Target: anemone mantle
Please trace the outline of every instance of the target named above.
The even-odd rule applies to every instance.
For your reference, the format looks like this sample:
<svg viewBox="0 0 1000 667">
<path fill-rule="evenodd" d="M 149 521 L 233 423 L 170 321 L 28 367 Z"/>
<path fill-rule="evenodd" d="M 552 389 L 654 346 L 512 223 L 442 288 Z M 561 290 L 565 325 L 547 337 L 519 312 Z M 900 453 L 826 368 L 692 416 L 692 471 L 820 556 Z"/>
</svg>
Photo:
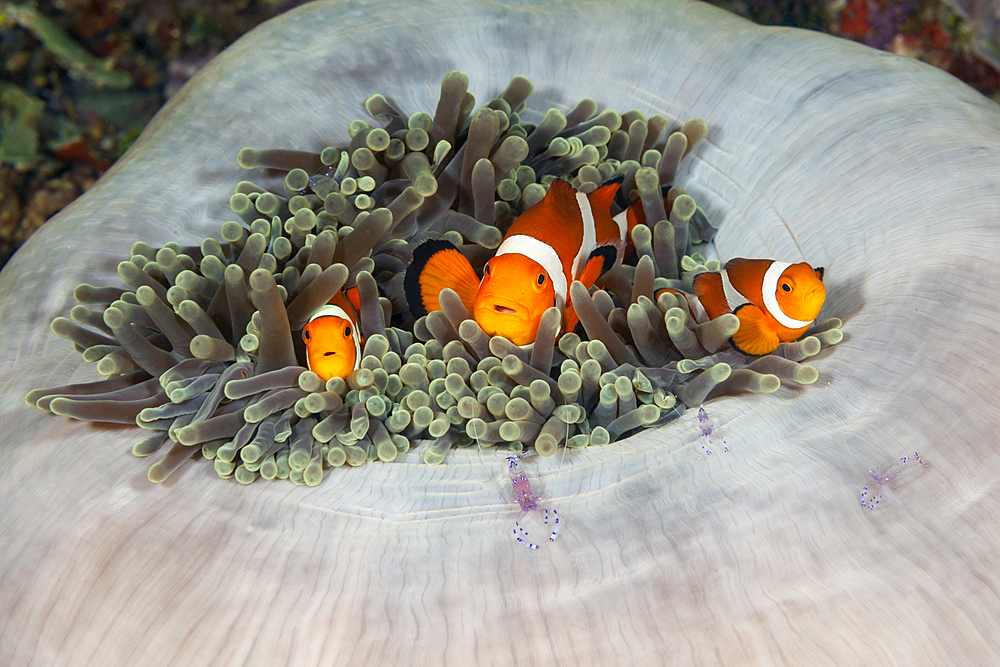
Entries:
<svg viewBox="0 0 1000 667">
<path fill-rule="evenodd" d="M 7 664 L 318 664 L 456 663 L 677 664 L 990 664 L 1000 659 L 1000 536 L 991 528 L 1000 506 L 996 400 L 999 273 L 991 260 L 1000 239 L 1000 108 L 933 68 L 814 33 L 760 27 L 698 3 L 547 3 L 311 3 L 256 29 L 211 63 L 163 109 L 131 151 L 89 192 L 38 232 L 0 275 L 0 418 L 4 426 L 0 454 L 0 662 Z M 821 380 L 807 390 L 722 398 L 709 406 L 732 452 L 703 458 L 694 414 L 611 446 L 521 464 L 563 523 L 558 541 L 535 553 L 519 547 L 510 533 L 518 513 L 499 458 L 456 452 L 441 467 L 423 466 L 416 451 L 398 462 L 331 471 L 320 487 L 222 483 L 208 466 L 187 466 L 160 487 L 148 483 L 145 464 L 127 456 L 136 429 L 71 422 L 24 406 L 28 389 L 95 378 L 66 341 L 51 336 L 47 323 L 68 311 L 76 283 L 117 284 L 115 268 L 134 240 L 192 242 L 217 231 L 235 183 L 245 177 L 234 156 L 245 144 L 312 150 L 347 142 L 346 127 L 370 93 L 386 93 L 406 112 L 432 109 L 445 71 L 465 70 L 479 101 L 500 90 L 514 73 L 532 78 L 536 111 L 593 97 L 606 107 L 705 119 L 710 137 L 683 165 L 679 180 L 721 228 L 716 240 L 721 256 L 776 257 L 826 267 L 828 298 L 823 315 L 842 317 L 847 338 L 814 360 Z M 888 491 L 876 512 L 861 509 L 858 500 L 867 470 L 916 450 L 933 468 Z"/>
</svg>

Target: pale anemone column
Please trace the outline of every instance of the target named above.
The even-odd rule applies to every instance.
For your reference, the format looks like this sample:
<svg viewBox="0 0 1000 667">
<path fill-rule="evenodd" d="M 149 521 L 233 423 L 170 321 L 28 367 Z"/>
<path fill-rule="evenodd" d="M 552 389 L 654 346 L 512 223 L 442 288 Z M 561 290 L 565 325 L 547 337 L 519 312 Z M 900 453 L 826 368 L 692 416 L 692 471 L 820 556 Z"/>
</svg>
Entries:
<svg viewBox="0 0 1000 667">
<path fill-rule="evenodd" d="M 356 3 L 316 2 L 263 25 L 217 58 L 161 112 L 132 150 L 93 189 L 41 230 L 3 270 L 0 480 L 0 662 L 12 664 L 478 663 L 563 664 L 990 664 L 998 661 L 997 489 L 997 333 L 1000 110 L 974 91 L 935 69 L 811 32 L 761 28 L 702 4 L 682 3 Z M 814 360 L 820 379 L 808 389 L 720 399 L 709 406 L 732 451 L 704 457 L 694 414 L 626 441 L 520 465 L 561 520 L 559 540 L 533 553 L 512 538 L 518 513 L 501 460 L 452 452 L 442 466 L 426 466 L 415 451 L 401 462 L 337 470 L 317 488 L 221 482 L 207 466 L 188 466 L 160 487 L 148 483 L 145 464 L 127 455 L 137 429 L 74 423 L 24 405 L 30 388 L 95 378 L 68 343 L 49 334 L 49 321 L 68 312 L 76 283 L 117 284 L 115 269 L 133 242 L 198 241 L 231 217 L 228 198 L 243 174 L 234 157 L 245 144 L 311 150 L 346 142 L 346 126 L 371 93 L 384 93 L 405 111 L 432 110 L 445 71 L 466 71 L 477 99 L 489 99 L 516 73 L 533 79 L 536 112 L 591 96 L 608 108 L 706 120 L 709 139 L 682 166 L 678 179 L 721 228 L 716 241 L 722 257 L 773 257 L 825 266 L 828 299 L 822 315 L 843 318 L 846 340 Z M 933 467 L 888 485 L 875 512 L 859 506 L 867 471 L 915 450 Z"/>
</svg>

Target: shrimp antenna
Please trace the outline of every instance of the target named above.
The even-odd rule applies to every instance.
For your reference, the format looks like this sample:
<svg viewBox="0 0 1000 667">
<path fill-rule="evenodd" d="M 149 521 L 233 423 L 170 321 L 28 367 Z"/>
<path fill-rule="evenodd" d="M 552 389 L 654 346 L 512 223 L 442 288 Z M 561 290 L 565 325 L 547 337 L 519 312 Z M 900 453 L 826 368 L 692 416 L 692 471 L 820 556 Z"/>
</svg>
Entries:
<svg viewBox="0 0 1000 667">
<path fill-rule="evenodd" d="M 560 461 L 560 468 L 563 465 L 568 447 L 568 443 L 570 435 L 569 434 L 570 431 L 569 426 L 569 422 L 566 422 L 566 435 L 564 443 L 564 447 L 562 455 Z"/>
</svg>

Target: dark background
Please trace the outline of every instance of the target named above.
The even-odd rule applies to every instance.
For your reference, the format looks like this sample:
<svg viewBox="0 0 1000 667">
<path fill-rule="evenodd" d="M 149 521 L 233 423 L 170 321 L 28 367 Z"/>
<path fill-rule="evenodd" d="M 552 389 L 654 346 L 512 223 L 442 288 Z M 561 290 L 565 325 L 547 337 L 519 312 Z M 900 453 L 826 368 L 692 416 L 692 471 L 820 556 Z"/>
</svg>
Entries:
<svg viewBox="0 0 1000 667">
<path fill-rule="evenodd" d="M 304 2 L 279 0 L 40 0 L 34 3 L 0 3 L 0 52 L 4 73 L 0 85 L 0 266 L 43 223 L 87 189 L 128 148 L 162 104 L 203 64 L 257 24 Z M 1000 100 L 1000 75 L 980 54 L 1000 65 L 992 56 L 999 51 L 983 27 L 992 8 L 984 1 L 954 0 L 960 13 L 938 0 L 714 0 L 717 5 L 763 24 L 802 27 L 859 41 L 873 47 L 924 60 L 957 76 L 994 100 Z"/>
</svg>

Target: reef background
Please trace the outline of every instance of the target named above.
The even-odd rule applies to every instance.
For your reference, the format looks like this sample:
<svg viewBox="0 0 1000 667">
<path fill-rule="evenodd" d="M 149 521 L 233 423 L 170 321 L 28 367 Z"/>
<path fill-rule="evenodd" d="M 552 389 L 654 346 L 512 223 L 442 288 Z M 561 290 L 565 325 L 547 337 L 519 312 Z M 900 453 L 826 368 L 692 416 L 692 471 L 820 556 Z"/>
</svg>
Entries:
<svg viewBox="0 0 1000 667">
<path fill-rule="evenodd" d="M 0 94 L 0 268 L 37 228 L 86 190 L 124 153 L 162 104 L 201 66 L 259 23 L 304 3 L 300 0 L 217 0 L 212 2 L 124 0 L 42 0 L 32 3 L 3 3 L 0 7 L 0 54 L 6 75 Z M 993 99 L 1000 100 L 1000 61 L 991 3 L 953 0 L 955 9 L 939 0 L 712 0 L 715 4 L 761 24 L 806 28 L 850 39 L 884 50 L 919 59 L 944 69 Z"/>
</svg>

